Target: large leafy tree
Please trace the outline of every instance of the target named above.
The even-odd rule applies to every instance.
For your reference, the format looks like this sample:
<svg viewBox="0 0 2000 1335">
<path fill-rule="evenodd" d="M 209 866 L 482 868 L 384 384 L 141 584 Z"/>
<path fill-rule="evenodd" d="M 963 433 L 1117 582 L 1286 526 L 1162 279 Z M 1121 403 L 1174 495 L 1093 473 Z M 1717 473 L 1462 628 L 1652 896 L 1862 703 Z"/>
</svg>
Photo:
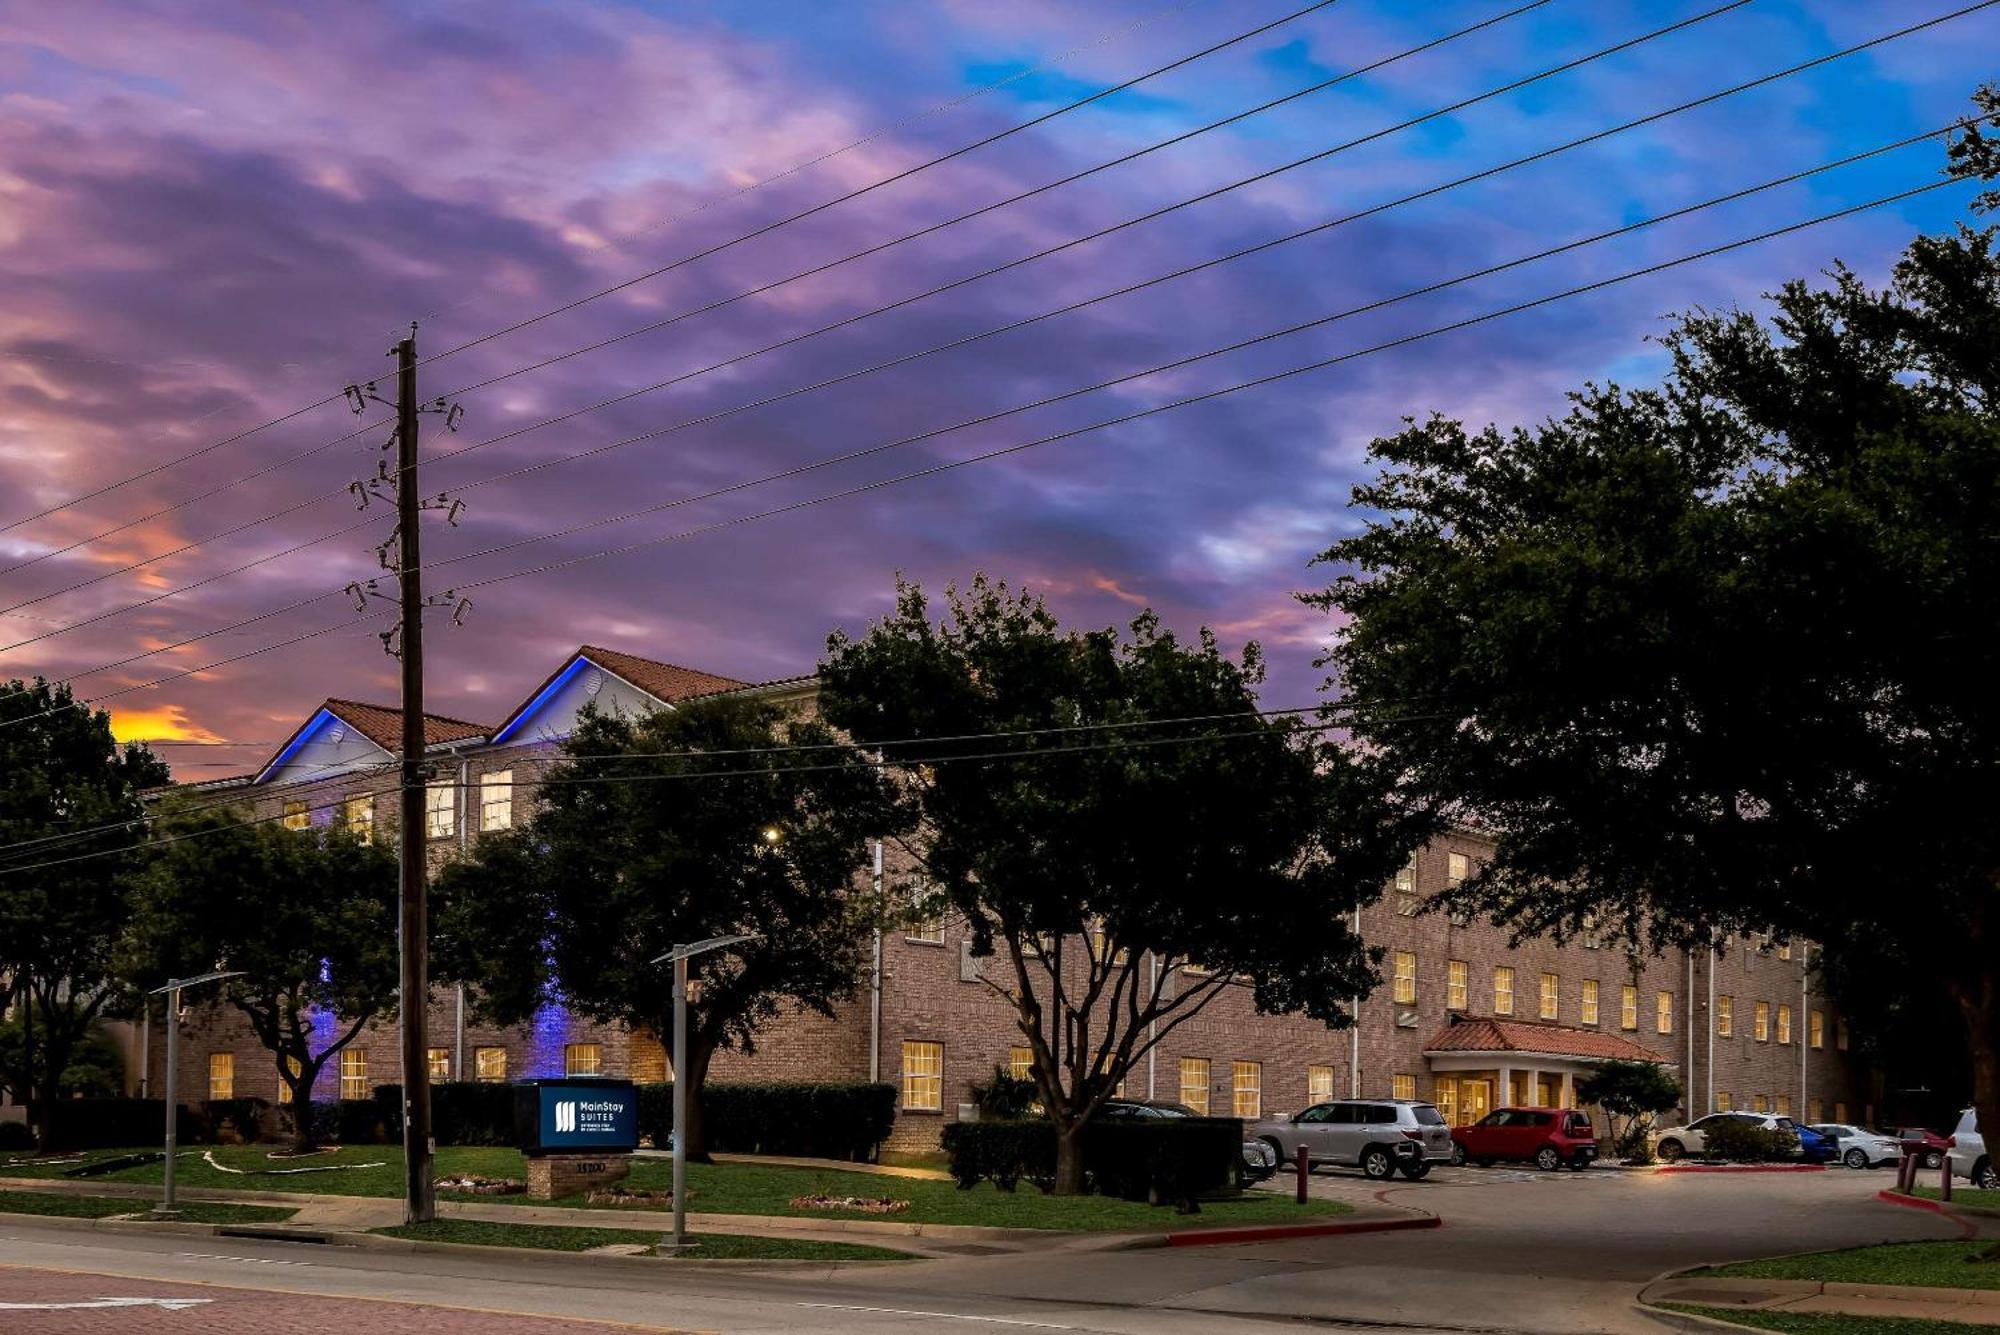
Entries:
<svg viewBox="0 0 2000 1335">
<path fill-rule="evenodd" d="M 1376 895 L 1409 851 L 1403 832 L 1347 818 L 1376 801 L 1371 776 L 1355 757 L 1316 745 L 1313 731 L 1287 717 L 1260 716 L 1256 693 L 1263 663 L 1254 644 L 1233 660 L 1206 634 L 1184 643 L 1144 614 L 1127 630 L 1065 631 L 1036 597 L 981 578 L 949 595 L 937 621 L 921 589 L 900 584 L 894 613 L 858 638 L 833 635 L 822 671 L 822 708 L 828 720 L 899 766 L 921 803 L 922 827 L 903 847 L 931 894 L 968 924 L 974 955 L 992 958 L 984 982 L 1014 1010 L 1043 1106 L 1058 1128 L 1057 1191 L 1081 1189 L 1081 1132 L 1144 1054 L 1233 988 L 1246 991 L 1260 1010 L 1347 1024 L 1349 1002 L 1376 984 L 1375 958 L 1347 928 L 1349 910 Z"/>
<path fill-rule="evenodd" d="M 1738 310 L 1681 317 L 1666 340 L 1671 371 L 1657 389 L 1585 388 L 1562 418 L 1509 432 L 1433 418 L 1373 444 L 1381 474 L 1354 495 L 1376 518 L 1320 558 L 1345 568 L 1312 602 L 1349 618 L 1328 659 L 1360 739 L 1399 766 L 1404 803 L 1381 817 L 1402 824 L 1473 820 L 1496 834 L 1497 855 L 1456 897 L 1528 932 L 1573 933 L 1592 915 L 1617 915 L 1656 944 L 1704 945 L 1715 934 L 1766 931 L 1817 938 L 1836 959 L 1854 943 L 1923 971 L 1961 1023 L 1983 1125 L 2000 1129 L 2000 766 L 2000 435 L 2000 260 L 1993 231 L 1959 230 L 1914 241 L 1882 289 L 1837 266 L 1823 283 L 1787 283 L 1765 319 Z M 1958 169 L 1992 174 L 1994 144 L 1971 138 L 1957 146 Z"/>
<path fill-rule="evenodd" d="M 895 834 L 906 822 L 900 802 L 880 771 L 822 723 L 749 698 L 727 697 L 693 702 L 640 717 L 587 713 L 541 781 L 532 818 L 517 828 L 483 837 L 467 859 L 445 868 L 437 882 L 436 955 L 440 975 L 471 984 L 478 1010 L 499 1023 L 519 1023 L 553 1000 L 589 1018 L 662 1037 L 677 1080 L 689 1081 L 688 1151 L 704 1153 L 700 1090 L 716 1050 L 754 1051 L 757 1032 L 789 1009 L 830 1014 L 860 983 L 871 901 L 852 893 L 873 837 Z M 745 932 L 757 939 L 690 962 L 699 997 L 690 1007 L 688 1052 L 672 1052 L 671 969 L 650 962 L 676 945 Z"/>
<path fill-rule="evenodd" d="M 166 765 L 143 747 L 121 746 L 113 739 L 108 713 L 79 707 L 67 686 L 37 679 L 30 684 L 15 679 L 0 690 L 0 845 L 8 850 L 0 859 L 0 1012 L 15 1011 L 21 1028 L 18 1060 L 9 1063 L 9 1088 L 29 1105 L 37 1131 L 46 1139 L 58 1086 L 101 1013 L 119 1001 L 112 952 L 130 910 L 125 878 L 138 862 L 130 850 L 144 815 L 139 792 L 168 781 Z"/>
<path fill-rule="evenodd" d="M 121 967 L 136 987 L 157 987 L 170 977 L 187 977 L 220 968 L 244 973 L 187 1003 L 229 1007 L 242 1015 L 274 1063 L 277 1079 L 290 1095 L 295 1148 L 310 1148 L 314 1138 L 313 1089 L 323 1069 L 367 1027 L 395 1009 L 398 981 L 396 933 L 397 865 L 394 851 L 327 824 L 297 830 L 248 819 L 236 809 L 185 803 L 165 810 L 156 826 L 156 843 L 143 869 L 134 876 L 134 908 L 121 953 Z"/>
</svg>

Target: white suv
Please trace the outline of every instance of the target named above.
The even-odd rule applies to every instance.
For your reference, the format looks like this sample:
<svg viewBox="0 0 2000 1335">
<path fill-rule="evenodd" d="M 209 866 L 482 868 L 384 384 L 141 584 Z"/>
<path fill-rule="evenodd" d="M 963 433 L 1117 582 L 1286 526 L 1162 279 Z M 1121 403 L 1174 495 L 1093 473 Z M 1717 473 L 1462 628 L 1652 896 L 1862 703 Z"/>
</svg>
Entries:
<svg viewBox="0 0 2000 1335">
<path fill-rule="evenodd" d="M 1950 1139 L 1950 1147 L 1946 1154 L 1948 1169 L 1951 1174 L 1969 1179 L 1975 1187 L 1983 1189 L 1996 1186 L 1996 1174 L 1986 1151 L 1978 1125 L 1976 1110 L 1969 1108 L 1962 1111 L 1958 1124 Z"/>
</svg>

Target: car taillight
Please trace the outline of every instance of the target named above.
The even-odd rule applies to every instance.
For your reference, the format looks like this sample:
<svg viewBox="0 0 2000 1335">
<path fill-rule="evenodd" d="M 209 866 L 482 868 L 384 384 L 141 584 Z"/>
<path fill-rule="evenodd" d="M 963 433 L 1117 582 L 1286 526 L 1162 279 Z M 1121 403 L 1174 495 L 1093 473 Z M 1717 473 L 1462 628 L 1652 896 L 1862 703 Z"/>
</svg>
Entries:
<svg viewBox="0 0 2000 1335">
<path fill-rule="evenodd" d="M 1955 1134 L 1945 1139 L 1945 1148 L 1954 1150 L 1957 1146 Z"/>
<path fill-rule="evenodd" d="M 1424 1139 L 1424 1134 L 1422 1130 L 1418 1129 L 1404 1128 L 1403 1133 L 1407 1139 L 1420 1142 Z"/>
</svg>

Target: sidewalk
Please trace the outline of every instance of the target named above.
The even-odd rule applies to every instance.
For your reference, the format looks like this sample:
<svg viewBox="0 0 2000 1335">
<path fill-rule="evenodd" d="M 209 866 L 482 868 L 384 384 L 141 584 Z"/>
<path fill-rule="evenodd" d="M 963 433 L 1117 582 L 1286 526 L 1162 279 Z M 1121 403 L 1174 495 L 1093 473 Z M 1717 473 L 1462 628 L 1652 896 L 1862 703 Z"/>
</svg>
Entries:
<svg viewBox="0 0 2000 1335">
<path fill-rule="evenodd" d="M 1947 1321 L 2000 1327 L 2000 1291 L 1798 1280 L 1779 1280 L 1686 1276 L 1655 1281 L 1639 1294 L 1643 1304 L 1669 1303 L 1803 1314 L 1826 1314 Z"/>
</svg>

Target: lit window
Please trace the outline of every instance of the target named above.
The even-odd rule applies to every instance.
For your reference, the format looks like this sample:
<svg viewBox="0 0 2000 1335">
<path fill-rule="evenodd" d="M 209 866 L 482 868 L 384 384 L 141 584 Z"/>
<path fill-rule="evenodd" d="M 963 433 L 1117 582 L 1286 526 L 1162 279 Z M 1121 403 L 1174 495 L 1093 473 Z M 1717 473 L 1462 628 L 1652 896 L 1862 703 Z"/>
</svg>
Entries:
<svg viewBox="0 0 2000 1335">
<path fill-rule="evenodd" d="M 1395 888 L 1400 894 L 1416 894 L 1416 875 L 1417 863 L 1414 854 L 1407 863 L 1396 871 Z"/>
<path fill-rule="evenodd" d="M 1718 1036 L 1725 1038 L 1733 1037 L 1733 998 L 1727 995 L 1721 995 L 1716 998 L 1715 1021 L 1715 1030 Z"/>
<path fill-rule="evenodd" d="M 1559 1018 L 1560 1010 L 1560 978 L 1555 972 L 1543 972 L 1540 977 L 1539 1017 L 1548 1020 L 1555 1020 Z"/>
<path fill-rule="evenodd" d="M 1514 969 L 1506 966 L 1499 966 L 1494 969 L 1494 1012 L 1498 1015 L 1512 1015 L 1514 1011 Z"/>
<path fill-rule="evenodd" d="M 1581 987 L 1580 1014 L 1581 1022 L 1586 1025 L 1596 1025 L 1600 1022 L 1599 999 L 1599 983 L 1596 979 L 1583 980 Z"/>
<path fill-rule="evenodd" d="M 1836 1048 L 1841 1051 L 1848 1051 L 1850 1035 L 1848 1023 L 1845 1018 L 1837 1018 L 1836 1023 Z"/>
<path fill-rule="evenodd" d="M 291 1085 L 287 1079 L 281 1076 L 277 1088 L 277 1101 L 280 1106 L 289 1105 L 294 1101 Z M 281 1058 L 284 1071 L 294 1077 L 302 1070 L 298 1058 L 288 1055 Z"/>
<path fill-rule="evenodd" d="M 1209 1111 L 1210 1061 L 1205 1058 L 1181 1058 L 1178 1063 L 1180 1102 L 1205 1117 Z"/>
<path fill-rule="evenodd" d="M 305 830 L 311 826 L 309 804 L 302 800 L 288 800 L 283 803 L 282 827 L 288 830 Z"/>
<path fill-rule="evenodd" d="M 1452 1010 L 1464 1010 L 1468 1008 L 1468 964 L 1461 960 L 1452 960 L 1448 962 L 1447 1007 Z"/>
<path fill-rule="evenodd" d="M 1392 1078 L 1392 1097 L 1396 1099 L 1414 1099 L 1416 1083 L 1414 1075 L 1408 1074 L 1394 1074 Z"/>
<path fill-rule="evenodd" d="M 1031 1080 L 1033 1076 L 1033 1051 L 1027 1046 L 1013 1046 L 1009 1048 L 1008 1073 L 1011 1078 L 1018 1080 Z"/>
<path fill-rule="evenodd" d="M 1759 1000 L 1755 1005 L 1754 1014 L 1754 1037 L 1757 1042 L 1768 1042 L 1770 1035 L 1770 1004 Z"/>
<path fill-rule="evenodd" d="M 451 837 L 456 831 L 457 789 L 452 783 L 433 783 L 426 788 L 426 834 L 431 839 Z"/>
<path fill-rule="evenodd" d="M 1447 855 L 1447 880 L 1455 886 L 1468 878 L 1470 869 L 1468 855 L 1454 852 Z"/>
<path fill-rule="evenodd" d="M 1752 1110 L 1760 1114 L 1769 1112 L 1769 1099 L 1767 1095 L 1759 1094 L 1753 1096 Z"/>
<path fill-rule="evenodd" d="M 1669 1034 L 1673 1032 L 1673 995 L 1670 991 L 1662 990 L 1656 994 L 1656 1031 L 1660 1034 Z"/>
<path fill-rule="evenodd" d="M 1817 1124 L 1824 1121 L 1824 1106 L 1822 1100 L 1818 1098 L 1813 1098 L 1808 1101 L 1808 1123 Z"/>
<path fill-rule="evenodd" d="M 436 1081 L 448 1081 L 451 1076 L 451 1065 L 449 1049 L 442 1047 L 429 1047 L 427 1051 L 427 1066 L 430 1078 Z"/>
<path fill-rule="evenodd" d="M 234 1066 L 233 1053 L 218 1052 L 208 1055 L 208 1098 L 212 1100 L 224 1100 L 233 1098 L 233 1082 Z"/>
<path fill-rule="evenodd" d="M 1788 1005 L 1780 1004 L 1777 1008 L 1777 1017 L 1776 1034 L 1777 1042 L 1782 1045 L 1790 1043 L 1792 1038 L 1791 1027 L 1792 1014 L 1791 1009 Z"/>
<path fill-rule="evenodd" d="M 1811 1048 L 1816 1050 L 1824 1048 L 1824 1014 L 1818 1010 L 1811 1010 L 1808 1017 L 1808 1041 Z"/>
<path fill-rule="evenodd" d="M 1723 1089 L 1718 1089 L 1715 1094 L 1715 1111 L 1728 1111 L 1732 1109 L 1733 1105 L 1730 1093 Z"/>
<path fill-rule="evenodd" d="M 1092 951 L 1098 967 L 1125 965 L 1129 959 L 1129 951 L 1123 947 L 1111 942 L 1101 923 L 1093 925 L 1091 937 Z"/>
<path fill-rule="evenodd" d="M 342 1050 L 340 1057 L 340 1098 L 345 1099 L 365 1099 L 371 1096 L 368 1069 L 367 1051 L 348 1048 Z"/>
<path fill-rule="evenodd" d="M 598 1076 L 602 1074 L 602 1045 L 597 1043 L 572 1043 L 564 1046 L 565 1076 L 576 1077 Z"/>
<path fill-rule="evenodd" d="M 497 1046 L 478 1046 L 474 1052 L 476 1078 L 481 1081 L 492 1082 L 506 1081 L 508 1074 L 508 1057 L 506 1048 Z"/>
<path fill-rule="evenodd" d="M 1778 955 L 1781 960 L 1788 961 L 1792 960 L 1793 950 L 1793 946 L 1788 942 L 1779 947 L 1778 951 Z"/>
<path fill-rule="evenodd" d="M 905 1041 L 902 1046 L 902 1108 L 907 1111 L 941 1111 L 943 1079 L 943 1044 L 938 1042 Z"/>
<path fill-rule="evenodd" d="M 1401 1004 L 1415 1003 L 1417 986 L 1416 977 L 1417 962 L 1414 952 L 1399 951 L 1394 954 L 1393 1000 Z"/>
<path fill-rule="evenodd" d="M 340 810 L 343 827 L 350 833 L 364 840 L 372 839 L 374 820 L 374 805 L 372 796 L 365 794 L 354 794 L 343 799 Z"/>
<path fill-rule="evenodd" d="M 1838 1123 L 1847 1123 L 1847 1105 L 1842 1101 L 1837 1101 L 1834 1106 L 1834 1115 L 1833 1120 Z"/>
<path fill-rule="evenodd" d="M 513 820 L 513 773 L 510 769 L 490 772 L 481 776 L 479 782 L 480 831 L 485 832 L 503 830 L 511 827 Z"/>
<path fill-rule="evenodd" d="M 1624 1030 L 1636 1030 L 1638 1026 L 1638 988 L 1633 985 L 1622 985 L 1621 990 L 1620 1023 Z"/>
<path fill-rule="evenodd" d="M 906 890 L 910 916 L 905 932 L 905 940 L 937 944 L 945 944 L 943 917 L 937 911 L 936 898 L 922 879 L 912 879 L 907 883 Z M 1046 944 L 1033 936 L 1023 942 L 1024 952 L 1030 957 L 1040 957 L 1047 952 Z"/>
<path fill-rule="evenodd" d="M 1777 1116 L 1789 1117 L 1791 1112 L 1789 1097 L 1785 1095 L 1779 1095 L 1775 1098 L 1773 1111 Z"/>
<path fill-rule="evenodd" d="M 1239 1118 L 1254 1119 L 1261 1117 L 1261 1063 L 1252 1061 L 1232 1061 L 1231 1066 L 1233 1115 Z"/>
<path fill-rule="evenodd" d="M 629 1058 L 629 1077 L 636 1083 L 662 1083 L 669 1079 L 669 1064 L 663 1043 L 657 1038 L 645 1032 L 633 1032 L 630 1037 Z"/>
<path fill-rule="evenodd" d="M 1455 1126 L 1460 1124 L 1458 1113 L 1458 1081 L 1456 1077 L 1439 1076 L 1434 1079 L 1434 1101 L 1447 1125 Z"/>
<path fill-rule="evenodd" d="M 1315 1103 L 1330 1101 L 1334 1096 L 1335 1069 L 1332 1065 L 1309 1065 L 1308 1070 L 1308 1102 Z"/>
</svg>

